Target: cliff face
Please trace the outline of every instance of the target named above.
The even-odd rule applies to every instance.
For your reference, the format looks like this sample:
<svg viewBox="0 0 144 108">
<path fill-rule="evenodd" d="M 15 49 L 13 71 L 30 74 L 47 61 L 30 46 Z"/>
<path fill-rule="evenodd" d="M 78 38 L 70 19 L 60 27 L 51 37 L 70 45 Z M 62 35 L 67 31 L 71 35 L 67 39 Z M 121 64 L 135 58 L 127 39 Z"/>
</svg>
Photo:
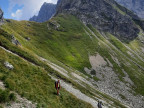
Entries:
<svg viewBox="0 0 144 108">
<path fill-rule="evenodd" d="M 0 26 L 3 22 L 3 12 L 0 8 Z"/>
<path fill-rule="evenodd" d="M 114 0 L 116 1 L 123 6 L 124 6 L 137 14 L 140 18 L 144 18 L 144 0 Z"/>
<path fill-rule="evenodd" d="M 48 3 L 44 3 L 41 8 L 39 12 L 38 16 L 32 16 L 34 17 L 30 18 L 30 21 L 43 22 L 49 20 L 55 13 L 56 9 L 56 5 L 54 4 Z"/>
<path fill-rule="evenodd" d="M 60 0 L 59 2 L 58 0 L 57 13 L 67 13 L 72 14 L 78 17 L 83 23 L 92 25 L 101 31 L 109 32 L 121 39 L 132 40 L 138 36 L 139 30 L 133 21 L 131 17 L 131 16 L 136 18 L 137 20 L 138 18 L 138 17 L 130 12 L 126 9 L 124 7 L 124 10 L 121 6 L 117 7 L 119 5 L 113 0 L 75 0 Z M 119 8 L 120 7 L 122 8 Z"/>
</svg>

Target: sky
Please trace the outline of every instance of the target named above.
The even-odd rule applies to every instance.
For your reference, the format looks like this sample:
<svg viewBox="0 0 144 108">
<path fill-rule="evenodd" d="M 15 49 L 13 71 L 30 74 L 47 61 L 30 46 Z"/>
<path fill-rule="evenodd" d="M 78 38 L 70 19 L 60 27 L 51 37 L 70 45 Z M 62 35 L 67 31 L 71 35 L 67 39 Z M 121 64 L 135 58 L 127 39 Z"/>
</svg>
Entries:
<svg viewBox="0 0 144 108">
<path fill-rule="evenodd" d="M 4 14 L 4 18 L 10 19 L 21 20 L 29 20 L 29 18 L 33 17 L 31 16 L 37 15 L 40 9 L 40 8 L 44 2 L 51 3 L 52 3 L 56 4 L 57 2 L 57 0 L 0 0 L 0 8 L 3 10 Z"/>
</svg>

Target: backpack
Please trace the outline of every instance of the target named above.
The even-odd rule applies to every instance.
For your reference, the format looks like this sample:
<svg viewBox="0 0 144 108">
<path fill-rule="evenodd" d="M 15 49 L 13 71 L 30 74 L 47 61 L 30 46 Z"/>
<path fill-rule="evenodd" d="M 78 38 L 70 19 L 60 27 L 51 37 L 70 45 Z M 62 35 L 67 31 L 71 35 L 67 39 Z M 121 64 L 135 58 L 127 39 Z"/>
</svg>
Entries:
<svg viewBox="0 0 144 108">
<path fill-rule="evenodd" d="M 98 102 L 98 108 L 102 108 L 102 106 L 100 102 Z"/>
<path fill-rule="evenodd" d="M 57 88 L 57 81 L 55 81 L 55 88 Z"/>
<path fill-rule="evenodd" d="M 55 86 L 56 90 L 58 88 L 60 88 L 60 82 L 56 81 L 55 82 Z"/>
</svg>

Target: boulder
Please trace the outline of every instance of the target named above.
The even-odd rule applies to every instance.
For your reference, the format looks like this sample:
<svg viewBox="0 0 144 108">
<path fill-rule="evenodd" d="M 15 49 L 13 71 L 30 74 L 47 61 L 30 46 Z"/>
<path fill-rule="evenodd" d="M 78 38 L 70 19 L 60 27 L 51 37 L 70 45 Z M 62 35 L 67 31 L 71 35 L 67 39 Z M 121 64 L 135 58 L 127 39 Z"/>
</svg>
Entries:
<svg viewBox="0 0 144 108">
<path fill-rule="evenodd" d="M 60 26 L 60 24 L 59 24 L 55 21 L 51 21 L 50 23 L 49 21 L 49 26 L 55 29 L 55 30 L 59 30 Z"/>
<path fill-rule="evenodd" d="M 7 19 L 6 18 L 6 22 L 11 23 L 11 20 Z"/>
<path fill-rule="evenodd" d="M 28 24 L 26 25 L 29 27 L 32 25 Z"/>
<path fill-rule="evenodd" d="M 29 41 L 32 39 L 29 37 L 25 37 L 26 40 Z"/>
<path fill-rule="evenodd" d="M 12 34 L 12 43 L 18 46 L 19 44 L 21 47 L 21 44 Z"/>
<path fill-rule="evenodd" d="M 10 70 L 13 70 L 14 69 L 13 65 L 6 61 L 7 62 L 4 62 L 5 67 Z"/>
</svg>

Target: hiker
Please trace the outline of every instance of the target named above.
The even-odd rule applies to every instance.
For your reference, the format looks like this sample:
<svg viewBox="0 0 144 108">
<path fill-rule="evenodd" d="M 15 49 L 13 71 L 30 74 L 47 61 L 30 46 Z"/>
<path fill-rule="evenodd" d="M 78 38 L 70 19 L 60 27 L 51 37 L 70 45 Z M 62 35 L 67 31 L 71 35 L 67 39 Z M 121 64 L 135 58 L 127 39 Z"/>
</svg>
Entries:
<svg viewBox="0 0 144 108">
<path fill-rule="evenodd" d="M 102 108 L 102 102 L 100 101 L 98 101 L 98 106 L 97 104 L 98 108 Z"/>
<path fill-rule="evenodd" d="M 60 84 L 60 80 L 59 80 L 55 82 L 55 87 L 57 91 L 57 95 L 59 95 L 59 91 L 61 87 Z"/>
</svg>

